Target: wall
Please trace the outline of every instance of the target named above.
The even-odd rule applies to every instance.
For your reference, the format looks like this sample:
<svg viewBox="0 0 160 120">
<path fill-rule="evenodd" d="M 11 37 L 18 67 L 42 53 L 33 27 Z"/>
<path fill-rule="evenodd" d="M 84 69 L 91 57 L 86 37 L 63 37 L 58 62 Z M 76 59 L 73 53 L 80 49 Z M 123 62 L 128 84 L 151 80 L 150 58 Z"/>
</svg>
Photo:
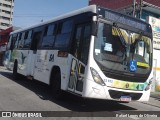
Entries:
<svg viewBox="0 0 160 120">
<path fill-rule="evenodd" d="M 94 4 L 109 8 L 114 9 L 123 8 L 124 7 L 129 6 L 133 4 L 133 0 L 89 0 L 89 5 Z M 144 1 L 149 3 L 160 7 L 160 0 L 146 0 Z M 140 0 L 137 0 L 138 4 Z"/>
</svg>

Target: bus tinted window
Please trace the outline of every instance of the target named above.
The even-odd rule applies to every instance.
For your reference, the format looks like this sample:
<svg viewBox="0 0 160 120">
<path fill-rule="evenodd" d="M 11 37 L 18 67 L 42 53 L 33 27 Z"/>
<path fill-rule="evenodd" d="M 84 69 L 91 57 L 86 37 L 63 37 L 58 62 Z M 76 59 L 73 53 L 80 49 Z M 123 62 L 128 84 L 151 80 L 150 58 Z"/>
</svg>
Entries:
<svg viewBox="0 0 160 120">
<path fill-rule="evenodd" d="M 26 48 L 24 49 L 29 48 L 30 48 L 31 44 L 32 30 L 25 32 L 24 44 L 23 48 Z"/>
<path fill-rule="evenodd" d="M 19 48 L 18 47 L 18 42 L 19 42 L 17 38 L 14 46 L 15 49 Z"/>
<path fill-rule="evenodd" d="M 17 38 L 17 34 L 13 34 L 13 37 L 11 37 L 11 45 L 10 49 L 13 50 L 14 49 Z"/>
<path fill-rule="evenodd" d="M 72 42 L 73 42 L 72 45 L 72 53 L 73 55 L 84 63 L 87 64 L 89 51 L 90 40 L 91 32 L 91 25 L 89 24 L 81 24 L 77 26 L 75 30 L 75 36 Z"/>
<path fill-rule="evenodd" d="M 21 40 L 22 34 L 23 33 L 19 33 L 18 36 L 18 40 Z"/>
<path fill-rule="evenodd" d="M 59 47 L 61 48 L 66 47 L 68 46 L 70 38 L 70 33 L 65 33 L 67 34 L 63 34 L 57 35 L 55 45 L 56 48 Z"/>
<path fill-rule="evenodd" d="M 63 23 L 62 22 L 58 24 L 57 30 L 57 34 L 61 34 Z"/>
<path fill-rule="evenodd" d="M 28 34 L 24 42 L 24 44 L 23 48 L 30 48 L 31 44 L 32 31 L 32 30 L 28 31 L 27 30 L 27 34 Z"/>
<path fill-rule="evenodd" d="M 71 20 L 64 22 L 62 28 L 62 32 L 60 33 L 66 33 L 71 32 L 72 28 L 73 21 Z"/>
<path fill-rule="evenodd" d="M 28 34 L 28 39 L 31 39 L 32 35 L 32 30 L 30 30 Z"/>
<path fill-rule="evenodd" d="M 49 48 L 53 47 L 54 40 L 55 36 L 45 36 L 47 37 L 43 37 L 42 48 Z"/>
<path fill-rule="evenodd" d="M 32 40 L 31 45 L 31 50 L 32 50 L 36 51 L 37 49 L 37 48 L 41 47 L 40 44 L 41 39 L 43 35 L 41 29 L 38 28 L 38 31 L 35 32 L 34 31 Z"/>
<path fill-rule="evenodd" d="M 51 24 L 45 28 L 45 30 L 43 39 L 41 47 L 44 48 L 52 48 L 53 46 L 55 36 L 54 35 L 55 32 L 54 27 L 56 25 L 53 24 Z"/>
<path fill-rule="evenodd" d="M 48 37 L 49 35 L 53 35 L 55 32 L 54 27 L 55 29 L 55 25 L 54 24 L 50 24 L 52 25 L 49 25 L 47 33 Z"/>
<path fill-rule="evenodd" d="M 25 34 L 24 39 L 27 39 L 28 37 L 28 33 L 30 32 L 26 31 Z"/>
<path fill-rule="evenodd" d="M 17 36 L 16 43 L 15 41 L 14 49 L 17 49 L 19 44 L 19 40 L 21 39 L 22 34 L 20 32 Z"/>
<path fill-rule="evenodd" d="M 14 36 L 11 35 L 8 42 L 7 46 L 7 50 L 9 50 L 11 46 L 12 37 Z"/>
<path fill-rule="evenodd" d="M 24 42 L 25 32 L 23 32 L 21 36 L 21 40 L 20 38 L 18 48 L 23 48 L 24 44 Z"/>
<path fill-rule="evenodd" d="M 67 21 L 64 22 L 59 24 L 58 26 L 58 30 L 55 42 L 55 47 L 58 48 L 64 48 L 68 46 L 69 44 L 69 42 L 71 34 L 73 21 L 71 20 Z"/>
<path fill-rule="evenodd" d="M 81 45 L 82 46 L 81 49 L 82 50 L 80 58 L 81 58 L 82 62 L 85 62 L 83 63 L 87 64 L 89 51 L 90 37 L 91 33 L 91 29 L 90 25 L 86 25 L 84 29 L 84 34 Z"/>
<path fill-rule="evenodd" d="M 47 36 L 48 26 L 46 26 L 45 29 L 43 36 Z"/>
</svg>

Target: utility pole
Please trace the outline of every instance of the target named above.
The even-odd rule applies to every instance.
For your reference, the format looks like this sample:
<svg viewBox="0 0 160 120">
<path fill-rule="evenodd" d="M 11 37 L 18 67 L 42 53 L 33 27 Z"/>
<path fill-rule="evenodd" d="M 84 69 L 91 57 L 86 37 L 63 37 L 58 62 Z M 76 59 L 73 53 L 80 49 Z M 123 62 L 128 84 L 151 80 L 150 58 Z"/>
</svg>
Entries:
<svg viewBox="0 0 160 120">
<path fill-rule="evenodd" d="M 133 17 L 136 17 L 136 0 L 133 0 Z"/>
<path fill-rule="evenodd" d="M 142 13 L 143 1 L 144 0 L 140 0 L 140 6 L 139 11 L 140 9 L 139 14 L 139 20 L 141 17 Z"/>
</svg>

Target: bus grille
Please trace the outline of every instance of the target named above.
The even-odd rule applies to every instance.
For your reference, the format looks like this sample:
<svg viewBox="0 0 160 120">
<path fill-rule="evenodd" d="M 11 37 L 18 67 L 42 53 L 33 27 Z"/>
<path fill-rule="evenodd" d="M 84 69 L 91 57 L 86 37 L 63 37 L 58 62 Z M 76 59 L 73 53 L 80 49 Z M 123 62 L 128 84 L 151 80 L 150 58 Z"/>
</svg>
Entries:
<svg viewBox="0 0 160 120">
<path fill-rule="evenodd" d="M 109 95 L 110 93 L 111 98 L 116 99 L 120 99 L 121 96 L 129 96 L 133 99 L 131 100 L 139 100 L 141 98 L 142 94 L 143 93 L 131 93 L 119 91 L 111 90 L 109 90 Z"/>
</svg>

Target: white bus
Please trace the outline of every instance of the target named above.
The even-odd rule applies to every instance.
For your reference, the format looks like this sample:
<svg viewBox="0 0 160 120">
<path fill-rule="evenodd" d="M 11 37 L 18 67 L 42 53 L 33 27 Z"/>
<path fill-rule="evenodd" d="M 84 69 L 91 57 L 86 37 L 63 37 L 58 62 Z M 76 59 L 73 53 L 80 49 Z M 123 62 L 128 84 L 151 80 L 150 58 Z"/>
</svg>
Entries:
<svg viewBox="0 0 160 120">
<path fill-rule="evenodd" d="M 62 91 L 69 92 L 86 98 L 105 99 L 120 101 L 148 101 L 150 94 L 150 85 L 151 83 L 150 76 L 152 65 L 152 32 L 151 27 L 149 24 L 132 17 L 104 8 L 99 7 L 95 5 L 92 5 L 55 18 L 52 20 L 30 27 L 16 31 L 11 33 L 7 48 L 5 64 L 9 69 L 13 70 L 13 76 L 16 77 L 20 74 L 26 76 L 32 77 L 32 78 L 45 83 L 52 87 L 53 95 L 56 99 L 62 97 Z"/>
</svg>

